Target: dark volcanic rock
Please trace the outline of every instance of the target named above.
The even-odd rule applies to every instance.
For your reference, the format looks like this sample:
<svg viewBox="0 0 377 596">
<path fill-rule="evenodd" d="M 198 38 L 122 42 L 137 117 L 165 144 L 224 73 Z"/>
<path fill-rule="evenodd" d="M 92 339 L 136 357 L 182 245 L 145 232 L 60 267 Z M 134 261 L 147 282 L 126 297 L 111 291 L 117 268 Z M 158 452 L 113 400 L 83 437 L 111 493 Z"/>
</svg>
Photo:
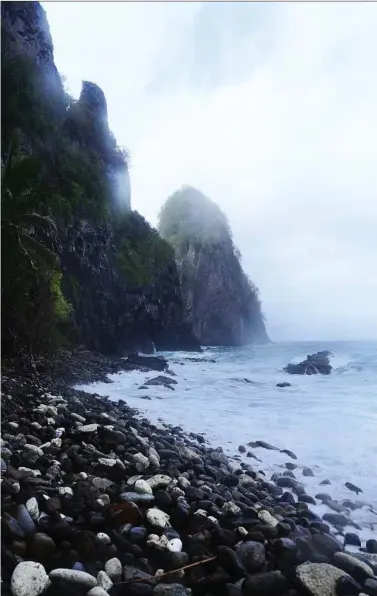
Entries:
<svg viewBox="0 0 377 596">
<path fill-rule="evenodd" d="M 138 367 L 145 367 L 152 370 L 161 371 L 161 372 L 167 369 L 168 363 L 166 359 L 160 356 L 142 356 L 137 353 L 130 353 L 126 359 L 126 363 Z"/>
<path fill-rule="evenodd" d="M 280 571 L 269 571 L 271 572 L 261 573 L 249 576 L 242 582 L 242 592 L 243 596 L 278 596 L 285 593 L 288 584 L 287 580 Z"/>
<path fill-rule="evenodd" d="M 326 350 L 307 356 L 306 360 L 303 361 L 297 364 L 289 363 L 283 370 L 290 374 L 299 374 L 303 375 L 322 374 L 327 375 L 331 373 L 332 367 L 330 364 L 329 355 L 332 355 Z"/>
</svg>

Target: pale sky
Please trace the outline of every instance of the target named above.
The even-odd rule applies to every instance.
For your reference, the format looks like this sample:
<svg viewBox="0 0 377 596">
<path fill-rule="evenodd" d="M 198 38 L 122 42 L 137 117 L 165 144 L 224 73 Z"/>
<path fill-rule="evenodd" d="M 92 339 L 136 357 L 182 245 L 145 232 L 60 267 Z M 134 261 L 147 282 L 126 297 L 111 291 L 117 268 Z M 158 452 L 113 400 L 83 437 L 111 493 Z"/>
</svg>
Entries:
<svg viewBox="0 0 377 596">
<path fill-rule="evenodd" d="M 166 197 L 184 184 L 191 184 L 218 203 L 229 218 L 236 244 L 242 252 L 244 269 L 259 288 L 268 330 L 272 340 L 309 340 L 377 338 L 377 11 L 377 3 L 192 3 L 44 2 L 54 43 L 56 64 L 73 96 L 78 97 L 82 80 L 94 81 L 104 90 L 107 99 L 110 125 L 120 145 L 130 149 L 132 206 L 156 226 L 158 212 Z"/>
</svg>

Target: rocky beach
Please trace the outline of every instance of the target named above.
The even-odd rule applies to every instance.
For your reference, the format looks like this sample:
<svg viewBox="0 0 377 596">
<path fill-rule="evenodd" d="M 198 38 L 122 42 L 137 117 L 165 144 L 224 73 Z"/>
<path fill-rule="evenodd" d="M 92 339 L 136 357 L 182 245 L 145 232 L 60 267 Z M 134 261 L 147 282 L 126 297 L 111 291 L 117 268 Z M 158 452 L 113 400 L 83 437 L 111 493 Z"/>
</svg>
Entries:
<svg viewBox="0 0 377 596">
<path fill-rule="evenodd" d="M 132 356 L 128 359 L 112 359 L 86 352 L 61 352 L 52 362 L 38 357 L 31 368 L 12 360 L 3 364 L 2 393 L 2 593 L 17 596 L 59 595 L 118 596 L 270 596 L 318 596 L 377 595 L 377 540 L 370 539 L 362 545 L 356 532 L 345 531 L 352 523 L 352 499 L 346 507 L 332 500 L 332 512 L 320 517 L 310 509 L 316 500 L 305 491 L 303 473 L 293 453 L 287 454 L 286 470 L 270 479 L 251 456 L 249 464 L 225 455 L 222 449 L 209 445 L 202 435 L 183 432 L 179 426 L 153 425 L 121 399 L 118 403 L 71 387 L 106 379 L 108 374 L 137 368 L 173 380 L 168 362 L 160 357 Z"/>
</svg>

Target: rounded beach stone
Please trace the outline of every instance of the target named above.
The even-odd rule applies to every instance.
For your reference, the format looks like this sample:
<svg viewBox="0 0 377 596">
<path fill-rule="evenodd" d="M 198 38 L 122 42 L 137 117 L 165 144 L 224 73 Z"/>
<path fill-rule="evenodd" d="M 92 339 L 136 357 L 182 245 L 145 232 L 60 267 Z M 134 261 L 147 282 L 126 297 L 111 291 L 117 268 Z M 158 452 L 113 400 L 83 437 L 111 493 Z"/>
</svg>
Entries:
<svg viewBox="0 0 377 596">
<path fill-rule="evenodd" d="M 240 560 L 247 571 L 251 573 L 260 570 L 264 566 L 265 560 L 265 550 L 264 545 L 258 542 L 248 541 L 239 544 L 236 549 Z"/>
<path fill-rule="evenodd" d="M 169 526 L 170 516 L 165 513 L 159 509 L 155 508 L 150 508 L 147 512 L 146 516 L 149 523 L 153 526 L 160 529 L 164 529 Z"/>
<path fill-rule="evenodd" d="M 96 539 L 99 543 L 106 544 L 110 544 L 111 542 L 111 538 L 106 534 L 107 533 L 101 532 L 96 535 Z"/>
<path fill-rule="evenodd" d="M 97 580 L 98 586 L 102 588 L 107 592 L 109 591 L 113 584 L 113 582 L 106 572 L 102 570 L 100 570 L 97 576 Z"/>
<path fill-rule="evenodd" d="M 110 559 L 105 563 L 105 571 L 111 580 L 115 581 L 119 581 L 122 575 L 122 565 L 119 559 L 115 557 L 114 557 Z"/>
<path fill-rule="evenodd" d="M 140 479 L 135 482 L 134 487 L 133 487 L 135 492 L 143 494 L 151 494 L 153 493 L 152 488 L 145 480 L 141 479 Z"/>
<path fill-rule="evenodd" d="M 86 596 L 108 596 L 108 592 L 103 588 L 99 586 L 95 586 L 95 587 L 91 589 L 87 592 Z"/>
<path fill-rule="evenodd" d="M 347 553 L 343 552 L 335 552 L 333 559 L 334 563 L 341 569 L 348 573 L 355 579 L 359 582 L 362 583 L 371 576 L 372 578 L 374 574 L 372 568 L 364 562 L 358 559 Z"/>
<path fill-rule="evenodd" d="M 37 500 L 35 497 L 30 497 L 32 498 L 28 499 L 25 506 L 30 515 L 33 520 L 38 520 L 39 516 L 39 508 Z"/>
<path fill-rule="evenodd" d="M 167 548 L 168 551 L 178 553 L 176 552 L 181 552 L 182 548 L 182 542 L 180 539 L 176 538 L 169 541 L 166 548 Z"/>
<path fill-rule="evenodd" d="M 17 565 L 13 572 L 11 580 L 11 591 L 13 596 L 38 596 L 46 590 L 50 584 L 50 580 L 45 570 L 44 566 L 39 563 L 32 561 L 23 561 Z"/>
<path fill-rule="evenodd" d="M 62 568 L 58 568 L 51 571 L 49 575 L 50 580 L 59 580 L 64 582 L 76 584 L 85 588 L 89 590 L 97 585 L 97 581 L 95 577 L 84 571 Z"/>
<path fill-rule="evenodd" d="M 298 566 L 296 570 L 296 574 L 299 581 L 311 596 L 337 596 L 337 591 L 336 590 L 338 581 L 341 577 L 348 576 L 343 570 L 326 563 L 305 563 Z"/>
</svg>

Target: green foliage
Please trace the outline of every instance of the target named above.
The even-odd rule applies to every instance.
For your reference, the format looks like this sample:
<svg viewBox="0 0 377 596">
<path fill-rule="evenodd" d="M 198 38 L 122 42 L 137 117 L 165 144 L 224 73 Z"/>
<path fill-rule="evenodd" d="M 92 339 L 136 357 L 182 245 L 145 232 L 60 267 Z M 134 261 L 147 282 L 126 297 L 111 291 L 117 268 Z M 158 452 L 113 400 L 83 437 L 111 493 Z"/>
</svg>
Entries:
<svg viewBox="0 0 377 596">
<path fill-rule="evenodd" d="M 157 231 L 137 212 L 133 211 L 119 216 L 115 219 L 114 223 L 115 241 L 117 249 L 116 254 L 116 265 L 119 272 L 123 279 L 130 285 L 134 287 L 151 284 L 160 271 L 168 267 L 174 261 L 174 252 L 169 244 L 161 238 Z"/>
<path fill-rule="evenodd" d="M 52 272 L 50 280 L 50 288 L 52 296 L 53 306 L 53 311 L 56 318 L 58 322 L 66 322 L 72 312 L 72 307 L 68 301 L 65 298 L 62 291 L 62 275 L 61 271 L 56 270 Z"/>
<path fill-rule="evenodd" d="M 218 206 L 199 191 L 186 185 L 167 199 L 160 212 L 159 219 L 159 229 L 161 236 L 169 242 L 174 248 L 178 258 L 187 252 L 190 246 L 195 249 L 217 245 L 232 246 L 231 233 L 227 219 Z"/>
</svg>

